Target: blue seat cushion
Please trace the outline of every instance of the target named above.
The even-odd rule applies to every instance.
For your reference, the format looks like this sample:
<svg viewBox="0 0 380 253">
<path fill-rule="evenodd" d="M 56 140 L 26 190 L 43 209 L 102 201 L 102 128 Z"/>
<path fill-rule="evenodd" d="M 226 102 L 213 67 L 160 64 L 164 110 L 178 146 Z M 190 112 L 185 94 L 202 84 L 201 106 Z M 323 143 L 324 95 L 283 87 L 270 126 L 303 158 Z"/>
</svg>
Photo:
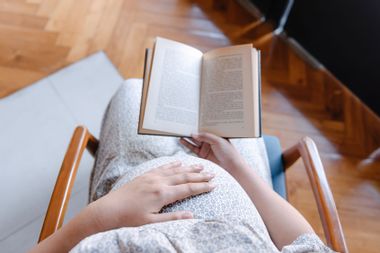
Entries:
<svg viewBox="0 0 380 253">
<path fill-rule="evenodd" d="M 282 154 L 281 146 L 278 137 L 265 135 L 263 137 L 266 148 L 269 164 L 271 170 L 271 174 L 273 186 L 273 189 L 281 196 L 285 199 L 287 199 L 285 172 L 283 165 Z"/>
</svg>

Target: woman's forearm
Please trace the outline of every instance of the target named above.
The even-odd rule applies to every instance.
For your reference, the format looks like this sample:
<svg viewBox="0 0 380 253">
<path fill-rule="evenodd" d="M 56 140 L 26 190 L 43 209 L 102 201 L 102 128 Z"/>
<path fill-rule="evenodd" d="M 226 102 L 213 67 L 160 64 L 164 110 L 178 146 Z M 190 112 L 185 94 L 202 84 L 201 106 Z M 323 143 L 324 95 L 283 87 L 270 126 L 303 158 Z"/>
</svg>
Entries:
<svg viewBox="0 0 380 253">
<path fill-rule="evenodd" d="M 181 141 L 182 144 L 191 150 L 200 157 L 216 163 L 230 173 L 241 185 L 254 203 L 264 221 L 273 241 L 279 249 L 291 243 L 300 235 L 314 231 L 309 224 L 299 212 L 283 199 L 257 175 L 254 172 L 248 165 L 233 145 L 229 141 L 225 139 L 210 133 L 199 133 L 192 135 L 191 143 L 183 139 Z"/>
<path fill-rule="evenodd" d="M 305 233 L 314 233 L 313 229 L 303 216 L 291 205 L 281 197 L 248 166 L 245 163 L 242 167 L 232 173 L 235 178 L 242 186 L 249 196 L 259 212 L 266 226 L 275 245 L 281 250 L 283 246 L 291 244 L 297 237 Z"/>
<path fill-rule="evenodd" d="M 77 244 L 83 239 L 90 235 L 94 234 L 98 232 L 98 228 L 96 223 L 96 219 L 93 219 L 94 215 L 92 213 L 91 204 L 84 209 L 76 216 L 61 228 L 53 234 L 41 242 L 32 249 L 29 253 L 54 252 L 68 252 Z"/>
</svg>

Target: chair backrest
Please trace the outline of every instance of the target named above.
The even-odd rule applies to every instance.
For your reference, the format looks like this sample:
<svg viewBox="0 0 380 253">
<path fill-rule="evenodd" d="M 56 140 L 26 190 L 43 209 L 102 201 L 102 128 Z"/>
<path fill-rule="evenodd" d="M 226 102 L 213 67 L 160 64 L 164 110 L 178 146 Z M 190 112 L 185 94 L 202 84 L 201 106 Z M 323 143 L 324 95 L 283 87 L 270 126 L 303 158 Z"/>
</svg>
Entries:
<svg viewBox="0 0 380 253">
<path fill-rule="evenodd" d="M 274 136 L 265 135 L 263 136 L 266 149 L 272 178 L 273 188 L 277 193 L 285 199 L 287 199 L 287 191 L 285 174 L 285 170 L 283 164 L 282 155 L 282 151 L 279 139 Z"/>
</svg>

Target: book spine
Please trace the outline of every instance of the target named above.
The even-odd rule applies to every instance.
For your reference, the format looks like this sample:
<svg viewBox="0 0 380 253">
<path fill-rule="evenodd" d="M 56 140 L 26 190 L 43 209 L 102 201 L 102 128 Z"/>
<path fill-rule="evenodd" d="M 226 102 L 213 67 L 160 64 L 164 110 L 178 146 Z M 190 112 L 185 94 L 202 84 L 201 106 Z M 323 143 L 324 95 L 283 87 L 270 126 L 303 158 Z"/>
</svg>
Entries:
<svg viewBox="0 0 380 253">
<path fill-rule="evenodd" d="M 259 116 L 259 126 L 260 132 L 259 137 L 263 136 L 262 135 L 262 111 L 261 94 L 261 52 L 262 51 L 258 50 L 258 98 Z"/>
<path fill-rule="evenodd" d="M 142 107 L 143 109 L 143 103 L 144 87 L 145 83 L 147 80 L 148 71 L 150 71 L 147 68 L 148 58 L 150 54 L 150 49 L 147 48 L 145 51 L 144 71 L 143 74 L 143 84 L 141 88 L 141 92 L 140 107 L 140 112 L 138 122 L 137 133 L 140 134 L 141 134 L 140 129 L 141 131 L 143 124 L 142 119 L 143 112 L 144 114 Z"/>
</svg>

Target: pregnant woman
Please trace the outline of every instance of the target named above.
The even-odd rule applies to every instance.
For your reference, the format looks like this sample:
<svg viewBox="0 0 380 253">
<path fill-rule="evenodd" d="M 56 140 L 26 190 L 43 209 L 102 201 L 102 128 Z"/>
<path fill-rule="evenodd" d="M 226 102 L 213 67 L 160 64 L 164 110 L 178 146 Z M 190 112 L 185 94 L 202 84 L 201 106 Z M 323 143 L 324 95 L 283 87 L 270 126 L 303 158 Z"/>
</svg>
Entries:
<svg viewBox="0 0 380 253">
<path fill-rule="evenodd" d="M 140 80 L 132 80 L 121 86 L 111 101 L 104 116 L 96 162 L 91 176 L 90 193 L 90 204 L 59 230 L 33 248 L 30 252 L 113 252 L 332 252 L 321 241 L 301 214 L 272 190 L 264 143 L 262 139 L 227 140 L 209 133 L 196 133 L 188 140 L 168 137 L 136 135 L 141 90 Z"/>
</svg>

